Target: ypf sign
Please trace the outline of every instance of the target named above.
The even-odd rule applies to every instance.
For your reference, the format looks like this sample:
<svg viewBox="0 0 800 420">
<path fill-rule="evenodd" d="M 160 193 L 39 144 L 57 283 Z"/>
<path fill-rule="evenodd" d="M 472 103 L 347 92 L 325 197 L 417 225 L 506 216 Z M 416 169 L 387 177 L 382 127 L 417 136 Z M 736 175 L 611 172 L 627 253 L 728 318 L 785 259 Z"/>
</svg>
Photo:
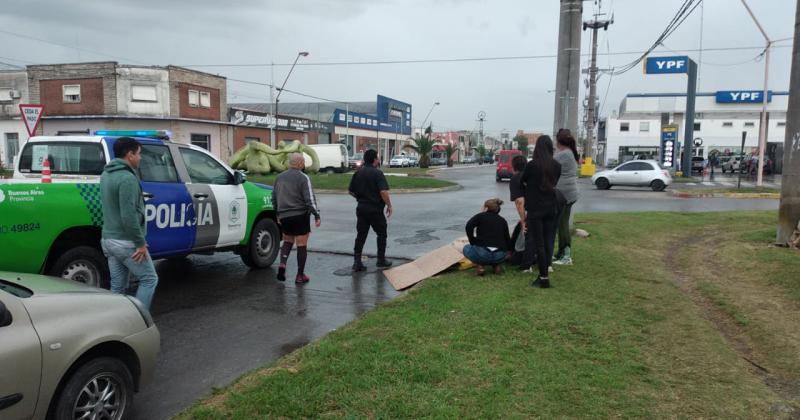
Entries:
<svg viewBox="0 0 800 420">
<path fill-rule="evenodd" d="M 43 105 L 31 104 L 20 104 L 19 107 L 22 119 L 26 126 L 29 136 L 34 136 L 34 135 L 42 116 L 44 107 Z"/>
<path fill-rule="evenodd" d="M 762 91 L 747 90 L 749 91 L 716 91 L 716 103 L 763 103 L 764 96 Z M 772 91 L 768 91 L 767 98 L 767 102 L 771 102 L 772 96 Z"/>
<path fill-rule="evenodd" d="M 670 57 L 648 57 L 646 60 L 644 69 L 646 74 L 661 74 L 688 73 L 689 61 L 688 56 L 672 56 Z"/>
</svg>

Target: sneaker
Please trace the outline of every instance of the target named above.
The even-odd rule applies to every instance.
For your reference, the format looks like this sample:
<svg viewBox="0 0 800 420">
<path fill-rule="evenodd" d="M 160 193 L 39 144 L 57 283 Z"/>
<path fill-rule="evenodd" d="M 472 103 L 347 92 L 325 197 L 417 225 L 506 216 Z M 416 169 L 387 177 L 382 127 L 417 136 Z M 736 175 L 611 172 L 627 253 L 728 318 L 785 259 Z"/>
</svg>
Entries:
<svg viewBox="0 0 800 420">
<path fill-rule="evenodd" d="M 531 287 L 538 288 L 550 288 L 550 285 L 549 278 L 544 278 L 538 277 L 535 281 L 531 283 Z"/>
<path fill-rule="evenodd" d="M 298 284 L 304 284 L 309 282 L 311 280 L 310 279 L 307 275 L 303 274 L 299 274 L 296 276 L 295 283 Z"/>
<path fill-rule="evenodd" d="M 485 273 L 484 267 L 479 265 L 477 265 L 476 268 L 476 275 L 479 276 L 483 276 Z"/>
<path fill-rule="evenodd" d="M 553 264 L 560 265 L 572 265 L 573 263 L 572 259 L 568 256 L 564 256 L 564 257 L 558 260 L 553 261 Z"/>
<path fill-rule="evenodd" d="M 284 266 L 279 266 L 277 275 L 276 277 L 278 281 L 285 281 L 286 279 L 285 273 L 286 269 L 286 267 Z"/>
<path fill-rule="evenodd" d="M 391 267 L 393 263 L 391 261 L 384 259 L 379 259 L 376 264 L 377 267 L 382 268 L 386 268 Z"/>
<path fill-rule="evenodd" d="M 552 265 L 551 264 L 548 268 L 548 272 L 551 273 L 555 272 L 554 271 L 554 269 Z"/>
<path fill-rule="evenodd" d="M 352 269 L 353 272 L 359 272 L 364 271 L 366 270 L 366 266 L 362 263 L 360 261 L 353 264 Z"/>
</svg>

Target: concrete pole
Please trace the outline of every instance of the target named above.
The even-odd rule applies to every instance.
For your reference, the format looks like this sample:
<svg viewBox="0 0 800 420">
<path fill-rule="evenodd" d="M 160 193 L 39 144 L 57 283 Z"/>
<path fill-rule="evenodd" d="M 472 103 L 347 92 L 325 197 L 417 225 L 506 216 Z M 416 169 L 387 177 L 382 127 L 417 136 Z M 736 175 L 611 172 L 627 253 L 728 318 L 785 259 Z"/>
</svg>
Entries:
<svg viewBox="0 0 800 420">
<path fill-rule="evenodd" d="M 786 120 L 781 194 L 776 243 L 781 244 L 788 243 L 800 219 L 800 0 L 797 0 L 794 33 L 794 42 L 792 56 L 792 65 L 790 75 L 790 93 Z"/>
<path fill-rule="evenodd" d="M 270 96 L 270 105 L 272 109 L 272 113 L 273 117 L 276 117 L 276 111 L 272 104 L 275 103 L 274 92 L 275 83 L 274 78 L 274 61 L 271 65 L 271 73 Z M 277 127 L 277 120 L 276 118 L 275 123 L 270 130 L 270 146 L 274 149 L 276 146 L 276 135 L 275 130 Z"/>
<path fill-rule="evenodd" d="M 592 48 L 591 61 L 589 71 L 590 83 L 588 99 L 586 130 L 586 147 L 584 151 L 584 157 L 591 157 L 594 159 L 593 149 L 594 137 L 594 121 L 595 109 L 596 87 L 597 70 L 596 61 L 597 47 L 598 27 L 594 26 L 592 29 Z"/>
<path fill-rule="evenodd" d="M 582 0 L 560 0 L 560 14 L 557 67 L 555 94 L 553 134 L 561 128 L 568 128 L 575 135 L 577 134 L 578 122 L 578 104 L 576 98 L 579 91 L 581 34 L 582 24 Z"/>
<path fill-rule="evenodd" d="M 760 187 L 763 185 L 763 176 L 765 148 L 767 141 L 767 130 L 768 120 L 767 116 L 768 96 L 768 81 L 769 69 L 771 42 L 768 42 L 765 52 L 765 61 L 764 82 L 763 99 L 762 110 L 760 118 L 759 141 L 759 154 L 757 172 L 757 186 Z"/>
</svg>

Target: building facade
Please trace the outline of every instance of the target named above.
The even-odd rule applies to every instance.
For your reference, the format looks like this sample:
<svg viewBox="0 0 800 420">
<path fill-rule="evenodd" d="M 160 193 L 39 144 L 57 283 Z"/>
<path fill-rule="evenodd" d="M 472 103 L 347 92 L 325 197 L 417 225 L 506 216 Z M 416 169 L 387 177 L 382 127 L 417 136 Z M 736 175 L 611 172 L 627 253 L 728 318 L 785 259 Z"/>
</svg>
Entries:
<svg viewBox="0 0 800 420">
<path fill-rule="evenodd" d="M 29 103 L 27 76 L 25 70 L 0 71 L 0 166 L 7 168 L 13 168 L 16 156 L 24 143 L 28 138 L 27 130 L 20 116 L 19 104 Z"/>
<path fill-rule="evenodd" d="M 27 83 L 30 94 L 30 102 L 44 105 L 42 120 L 37 135 L 89 135 L 98 130 L 168 130 L 172 141 L 197 145 L 226 160 L 233 154 L 233 125 L 227 121 L 227 82 L 224 77 L 173 66 L 143 66 L 121 65 L 115 62 L 99 62 L 49 65 L 32 65 L 27 67 Z"/>
<path fill-rule="evenodd" d="M 622 103 L 619 111 L 599 124 L 604 128 L 605 142 L 600 141 L 598 145 L 598 162 L 608 164 L 640 158 L 660 159 L 661 126 L 669 124 L 678 126 L 678 142 L 684 144 L 684 130 L 683 126 L 687 95 L 678 93 L 627 94 Z M 693 141 L 693 155 L 706 158 L 711 154 L 737 154 L 741 152 L 742 132 L 746 132 L 745 145 L 745 154 L 753 153 L 758 146 L 761 104 L 759 95 L 747 95 L 743 101 L 741 93 L 755 94 L 759 91 L 720 91 L 711 93 L 697 93 Z M 772 160 L 778 163 L 785 134 L 786 113 L 788 105 L 788 92 L 771 92 L 768 100 L 767 153 L 773 155 Z"/>
<path fill-rule="evenodd" d="M 276 118 L 274 114 L 268 112 L 262 104 L 232 104 L 229 108 L 229 121 L 234 127 L 233 141 L 234 149 L 238 150 L 251 141 L 256 141 L 271 145 L 272 130 L 275 130 L 275 143 L 298 141 L 304 144 L 329 144 L 333 128 L 332 124 L 299 117 L 280 115 Z"/>
</svg>

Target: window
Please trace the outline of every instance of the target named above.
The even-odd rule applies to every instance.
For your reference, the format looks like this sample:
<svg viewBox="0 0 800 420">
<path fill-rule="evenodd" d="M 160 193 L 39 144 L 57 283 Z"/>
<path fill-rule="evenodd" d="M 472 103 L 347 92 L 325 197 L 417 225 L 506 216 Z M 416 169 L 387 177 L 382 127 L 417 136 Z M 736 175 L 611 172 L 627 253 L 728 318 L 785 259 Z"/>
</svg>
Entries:
<svg viewBox="0 0 800 420">
<path fill-rule="evenodd" d="M 63 97 L 63 103 L 81 103 L 81 89 L 80 85 L 62 85 Z"/>
<path fill-rule="evenodd" d="M 697 122 L 695 122 L 694 125 L 694 131 L 701 131 L 701 123 Z"/>
<path fill-rule="evenodd" d="M 620 125 L 620 131 L 623 132 L 629 132 L 630 128 L 629 123 L 627 122 L 621 122 Z"/>
<path fill-rule="evenodd" d="M 188 93 L 188 103 L 190 107 L 198 107 L 199 105 L 199 92 L 195 90 L 189 90 Z"/>
<path fill-rule="evenodd" d="M 101 175 L 106 162 L 103 150 L 99 143 L 83 143 L 50 142 L 46 143 L 27 143 L 21 153 L 19 167 L 22 173 L 40 173 L 45 159 L 49 160 L 51 169 L 53 174 L 81 175 Z"/>
<path fill-rule="evenodd" d="M 724 127 L 733 127 L 733 122 L 723 122 L 722 125 Z"/>
<path fill-rule="evenodd" d="M 204 108 L 210 108 L 211 106 L 211 97 L 209 92 L 200 92 L 200 106 Z"/>
<path fill-rule="evenodd" d="M 649 122 L 645 121 L 639 123 L 639 131 L 642 132 L 649 132 L 650 124 Z"/>
<path fill-rule="evenodd" d="M 5 133 L 5 160 L 4 164 L 8 167 L 13 167 L 15 158 L 19 150 L 18 133 Z"/>
<path fill-rule="evenodd" d="M 751 127 L 751 128 L 755 126 L 755 123 L 753 122 L 745 122 L 744 125 L 744 127 Z"/>
<path fill-rule="evenodd" d="M 251 142 L 261 142 L 260 138 L 258 137 L 246 137 L 244 138 L 245 144 L 247 144 Z"/>
<path fill-rule="evenodd" d="M 140 85 L 132 85 L 131 88 L 131 97 L 132 101 L 143 102 L 157 102 L 157 95 L 155 86 Z"/>
<path fill-rule="evenodd" d="M 180 151 L 192 183 L 223 185 L 232 184 L 232 174 L 212 157 L 202 152 L 182 147 Z"/>
<path fill-rule="evenodd" d="M 142 181 L 151 182 L 178 183 L 178 178 L 173 159 L 167 146 L 153 145 L 143 145 L 141 153 L 140 173 Z"/>
<path fill-rule="evenodd" d="M 784 127 L 786 126 L 786 122 L 784 121 L 780 121 L 778 122 L 777 123 L 777 127 Z"/>
<path fill-rule="evenodd" d="M 626 164 L 622 166 L 617 169 L 619 171 L 648 171 L 653 170 L 653 166 L 648 163 L 644 162 L 632 162 Z"/>
<path fill-rule="evenodd" d="M 0 101 L 12 101 L 12 88 L 0 87 Z"/>
<path fill-rule="evenodd" d="M 210 135 L 206 134 L 191 134 L 191 144 L 205 149 L 210 151 Z"/>
</svg>

